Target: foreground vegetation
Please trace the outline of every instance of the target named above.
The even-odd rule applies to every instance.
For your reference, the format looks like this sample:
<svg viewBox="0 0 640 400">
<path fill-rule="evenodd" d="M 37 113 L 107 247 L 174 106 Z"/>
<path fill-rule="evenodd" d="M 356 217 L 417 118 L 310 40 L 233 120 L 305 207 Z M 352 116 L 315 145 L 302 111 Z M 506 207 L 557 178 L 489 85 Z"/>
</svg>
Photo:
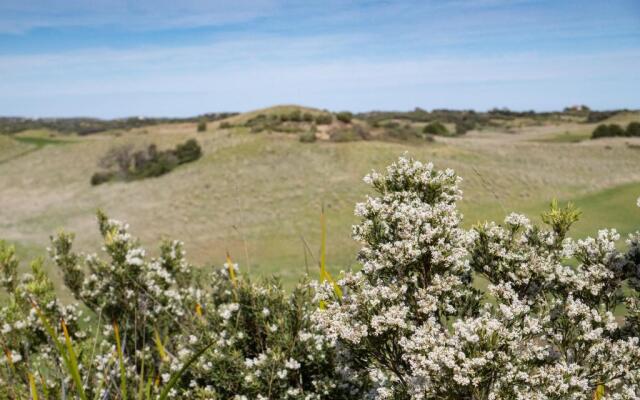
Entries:
<svg viewBox="0 0 640 400">
<path fill-rule="evenodd" d="M 31 265 L 32 272 L 19 277 L 15 248 L 0 243 L 0 274 L 8 297 L 0 308 L 0 344 L 5 352 L 0 365 L 0 395 L 6 398 L 221 399 L 233 398 L 352 399 L 567 399 L 636 399 L 640 392 L 640 231 L 629 236 L 624 250 L 616 249 L 616 230 L 600 230 L 595 238 L 574 241 L 567 234 L 580 215 L 578 210 L 553 203 L 539 227 L 520 214 L 510 214 L 501 226 L 490 222 L 464 230 L 456 204 L 460 200 L 459 179 L 452 170 L 436 171 L 433 166 L 403 157 L 382 173 L 373 173 L 364 178 L 377 192 L 355 207 L 361 223 L 354 227 L 354 237 L 362 246 L 358 257 L 363 269 L 344 272 L 336 282 L 325 267 L 324 223 L 319 265 L 320 280 L 301 284 L 289 295 L 274 280 L 252 284 L 229 257 L 223 268 L 207 276 L 187 262 L 182 243 L 168 240 L 161 243 L 159 256 L 151 259 L 123 223 L 98 213 L 98 223 L 106 259 L 95 254 L 81 255 L 73 251 L 74 235 L 63 232 L 51 238 L 50 253 L 77 305 L 65 305 L 57 298 L 52 284 L 38 259 Z M 475 276 L 490 282 L 485 291 L 472 286 Z M 616 320 L 613 312 L 624 304 L 626 315 Z"/>
</svg>

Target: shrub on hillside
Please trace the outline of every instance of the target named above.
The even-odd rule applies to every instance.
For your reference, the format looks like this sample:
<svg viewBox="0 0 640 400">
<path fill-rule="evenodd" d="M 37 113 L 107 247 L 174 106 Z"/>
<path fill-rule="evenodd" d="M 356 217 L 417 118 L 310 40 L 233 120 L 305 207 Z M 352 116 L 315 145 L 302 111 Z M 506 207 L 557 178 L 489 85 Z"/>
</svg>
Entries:
<svg viewBox="0 0 640 400">
<path fill-rule="evenodd" d="M 635 137 L 640 137 L 640 122 L 632 122 L 627 125 L 626 132 L 626 136 Z"/>
<path fill-rule="evenodd" d="M 455 129 L 456 135 L 462 135 L 475 128 L 476 124 L 474 120 L 472 119 L 463 119 L 461 120 L 456 122 L 455 125 Z"/>
<path fill-rule="evenodd" d="M 113 172 L 109 171 L 98 171 L 93 174 L 91 178 L 91 185 L 95 186 L 104 183 L 108 182 L 114 179 L 115 175 Z"/>
<path fill-rule="evenodd" d="M 199 121 L 197 127 L 197 132 L 205 132 L 207 129 L 207 124 L 206 120 L 203 119 Z"/>
<path fill-rule="evenodd" d="M 293 122 L 301 122 L 303 119 L 302 114 L 300 110 L 297 109 L 292 111 L 291 112 L 288 119 Z"/>
<path fill-rule="evenodd" d="M 233 127 L 233 125 L 227 121 L 224 121 L 220 123 L 219 128 L 222 129 L 229 129 Z"/>
<path fill-rule="evenodd" d="M 327 113 L 328 114 L 320 114 L 315 117 L 315 123 L 318 125 L 327 125 L 332 123 L 333 119 L 332 115 Z"/>
<path fill-rule="evenodd" d="M 174 153 L 177 158 L 179 164 L 191 162 L 196 160 L 200 158 L 202 154 L 202 150 L 198 142 L 194 139 L 190 139 L 185 142 L 177 145 L 173 153 Z"/>
<path fill-rule="evenodd" d="M 349 123 L 352 121 L 353 115 L 352 113 L 347 111 L 343 111 L 336 114 L 336 119 L 344 123 Z"/>
<path fill-rule="evenodd" d="M 614 124 L 610 124 L 606 125 L 602 124 L 596 127 L 592 134 L 592 138 L 595 139 L 604 137 L 608 137 L 627 136 L 625 131 L 620 125 Z"/>
<path fill-rule="evenodd" d="M 303 114 L 302 118 L 304 122 L 309 122 L 307 123 L 313 122 L 314 118 L 312 114 L 308 112 L 307 112 Z"/>
<path fill-rule="evenodd" d="M 352 125 L 350 126 L 344 126 L 332 128 L 329 132 L 329 137 L 331 141 L 336 142 L 345 142 L 363 140 L 368 140 L 371 138 L 371 134 L 361 125 Z"/>
<path fill-rule="evenodd" d="M 448 129 L 441 123 L 436 121 L 428 124 L 424 127 L 423 132 L 428 134 L 439 135 L 448 135 L 449 133 Z"/>
<path fill-rule="evenodd" d="M 97 172 L 91 177 L 91 184 L 96 185 L 118 179 L 127 181 L 160 176 L 173 170 L 179 165 L 194 161 L 200 158 L 202 154 L 202 149 L 195 139 L 189 139 L 184 143 L 178 144 L 175 149 L 159 151 L 154 144 L 150 145 L 144 150 L 133 152 L 131 146 L 121 146 L 110 149 L 107 153 L 99 162 L 99 166 L 106 170 Z"/>
<path fill-rule="evenodd" d="M 425 136 L 418 130 L 413 127 L 409 124 L 401 124 L 395 121 L 391 121 L 384 124 L 383 138 L 387 139 L 398 140 L 404 141 L 419 138 L 423 138 Z"/>
</svg>

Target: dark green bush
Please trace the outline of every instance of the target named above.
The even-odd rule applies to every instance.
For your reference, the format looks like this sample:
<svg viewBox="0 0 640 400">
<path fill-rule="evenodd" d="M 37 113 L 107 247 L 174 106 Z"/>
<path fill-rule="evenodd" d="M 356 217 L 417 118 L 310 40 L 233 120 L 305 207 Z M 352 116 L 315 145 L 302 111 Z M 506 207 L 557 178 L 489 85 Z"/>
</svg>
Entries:
<svg viewBox="0 0 640 400">
<path fill-rule="evenodd" d="M 352 113 L 347 111 L 343 111 L 336 114 L 336 118 L 340 121 L 344 123 L 349 123 L 352 121 L 353 115 Z"/>
<path fill-rule="evenodd" d="M 607 124 L 601 124 L 596 127 L 592 134 L 592 139 L 603 138 L 601 137 L 606 137 L 627 136 L 625 131 L 620 125 L 614 124 L 605 125 Z"/>
<path fill-rule="evenodd" d="M 110 181 L 114 178 L 115 174 L 113 172 L 107 171 L 101 171 L 94 173 L 91 178 L 91 185 L 95 186 Z"/>
<path fill-rule="evenodd" d="M 96 172 L 91 179 L 91 185 L 97 185 L 112 180 L 118 179 L 127 181 L 152 177 L 156 177 L 168 173 L 179 165 L 197 160 L 202 154 L 202 149 L 195 139 L 189 139 L 184 143 L 178 144 L 175 149 L 163 151 L 158 151 L 156 145 L 152 144 L 147 149 L 137 151 L 132 153 L 130 147 L 120 147 L 111 149 L 100 161 L 99 165 L 108 170 Z"/>
<path fill-rule="evenodd" d="M 332 123 L 333 119 L 332 115 L 330 114 L 320 114 L 315 117 L 315 123 L 318 125 L 327 125 Z"/>
<path fill-rule="evenodd" d="M 177 158 L 179 164 L 181 164 L 189 162 L 194 161 L 201 157 L 202 153 L 202 149 L 195 139 L 188 139 L 185 143 L 177 145 L 174 153 Z"/>
<path fill-rule="evenodd" d="M 224 121 L 220 123 L 219 128 L 222 129 L 229 129 L 233 127 L 234 126 L 230 123 L 226 121 Z"/>
<path fill-rule="evenodd" d="M 436 135 L 447 135 L 450 133 L 449 132 L 445 125 L 437 121 L 436 121 L 426 125 L 423 130 L 424 133 Z"/>
<path fill-rule="evenodd" d="M 198 132 L 203 132 L 207 130 L 207 124 L 206 120 L 203 119 L 198 122 L 197 129 Z"/>
<path fill-rule="evenodd" d="M 308 112 L 305 112 L 302 117 L 304 122 L 313 122 L 314 118 L 312 114 Z"/>
<path fill-rule="evenodd" d="M 289 120 L 293 122 L 301 122 L 302 120 L 302 114 L 300 110 L 293 110 L 289 115 Z"/>
<path fill-rule="evenodd" d="M 339 127 L 335 128 L 330 131 L 329 136 L 330 140 L 334 142 L 345 142 L 363 140 L 367 140 L 371 139 L 371 135 L 365 128 L 360 125 L 354 125 L 346 127 Z"/>
<path fill-rule="evenodd" d="M 474 129 L 476 124 L 475 124 L 474 120 L 466 119 L 461 120 L 455 123 L 455 131 L 457 135 L 462 135 L 469 131 L 470 130 Z"/>
<path fill-rule="evenodd" d="M 400 140 L 404 141 L 418 138 L 422 137 L 419 131 L 415 129 L 409 124 L 401 124 L 392 120 L 384 125 L 384 129 L 383 136 L 387 139 Z"/>
<path fill-rule="evenodd" d="M 630 123 L 629 123 L 626 129 L 626 136 L 635 137 L 640 137 L 640 122 L 632 122 Z"/>
</svg>

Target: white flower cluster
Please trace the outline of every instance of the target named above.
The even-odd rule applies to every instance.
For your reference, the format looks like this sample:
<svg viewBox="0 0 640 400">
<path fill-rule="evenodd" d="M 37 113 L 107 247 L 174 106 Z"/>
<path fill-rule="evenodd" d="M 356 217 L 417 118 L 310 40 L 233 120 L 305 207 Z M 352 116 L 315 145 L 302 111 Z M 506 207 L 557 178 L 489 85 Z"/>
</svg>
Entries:
<svg viewBox="0 0 640 400">
<path fill-rule="evenodd" d="M 624 282 L 633 270 L 640 276 L 637 237 L 629 240 L 630 250 L 627 254 L 616 251 L 617 233 L 612 230 L 601 230 L 596 237 L 575 242 L 563 236 L 575 215 L 558 209 L 551 213 L 549 230 L 532 225 L 526 217 L 516 214 L 507 216 L 502 227 L 492 223 L 466 231 L 460 227 L 461 217 L 454 204 L 461 196 L 458 186 L 460 180 L 451 170 L 437 171 L 430 165 L 404 157 L 388 168 L 385 174 L 372 173 L 364 179 L 380 193 L 355 207 L 363 222 L 354 228 L 354 237 L 364 245 L 359 253 L 363 267 L 360 272 L 346 274 L 341 283 L 345 292 L 340 299 L 329 284 L 320 285 L 317 298 L 327 306 L 315 312 L 314 319 L 327 335 L 350 350 L 368 370 L 376 389 L 375 398 L 448 399 L 590 399 L 596 391 L 604 388 L 608 399 L 640 399 L 640 369 L 639 324 L 628 316 L 625 324 L 614 316 L 622 307 Z M 484 283 L 487 289 L 484 293 L 475 288 Z"/>
</svg>

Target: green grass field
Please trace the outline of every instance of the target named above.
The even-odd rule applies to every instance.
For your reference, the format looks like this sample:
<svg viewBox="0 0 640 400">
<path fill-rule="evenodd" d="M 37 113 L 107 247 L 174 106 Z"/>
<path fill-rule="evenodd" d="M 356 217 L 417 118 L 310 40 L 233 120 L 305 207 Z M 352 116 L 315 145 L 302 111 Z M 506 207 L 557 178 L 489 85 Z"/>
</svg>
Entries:
<svg viewBox="0 0 640 400">
<path fill-rule="evenodd" d="M 50 136 L 52 133 L 23 133 L 12 139 L 0 135 L 0 237 L 17 244 L 22 257 L 44 255 L 49 236 L 61 228 L 77 233 L 77 249 L 87 252 L 100 252 L 95 212 L 99 207 L 114 218 L 126 220 L 145 245 L 153 248 L 163 236 L 185 241 L 189 259 L 199 265 L 222 265 L 227 249 L 243 269 L 256 276 L 279 274 L 287 286 L 303 275 L 308 267 L 315 274 L 312 256 L 305 257 L 303 239 L 316 253 L 319 247 L 321 205 L 325 204 L 328 227 L 327 257 L 333 272 L 354 266 L 358 245 L 350 237 L 354 204 L 369 192 L 361 177 L 372 169 L 382 169 L 404 152 L 442 168 L 454 168 L 463 178 L 464 199 L 460 204 L 466 227 L 483 220 L 501 220 L 511 211 L 521 211 L 536 219 L 552 198 L 575 202 L 585 213 L 573 232 L 577 236 L 594 235 L 600 227 L 614 227 L 624 234 L 640 228 L 640 210 L 635 205 L 640 192 L 640 151 L 627 145 L 629 138 L 578 141 L 548 138 L 583 137 L 594 125 L 555 122 L 547 124 L 523 125 L 507 133 L 500 129 L 469 133 L 463 137 L 437 138 L 435 143 L 366 141 L 341 143 L 326 142 L 300 143 L 297 134 L 252 133 L 246 128 L 218 129 L 219 123 L 210 124 L 207 132 L 196 133 L 196 123 L 163 125 L 81 137 Z M 143 146 L 155 142 L 161 149 L 172 147 L 188 138 L 196 138 L 203 147 L 204 157 L 161 177 L 127 183 L 119 182 L 92 187 L 89 182 L 99 158 L 113 145 L 128 144 Z M 249 118 L 242 114 L 229 120 L 236 124 Z M 624 119 L 640 119 L 637 113 Z"/>
</svg>

